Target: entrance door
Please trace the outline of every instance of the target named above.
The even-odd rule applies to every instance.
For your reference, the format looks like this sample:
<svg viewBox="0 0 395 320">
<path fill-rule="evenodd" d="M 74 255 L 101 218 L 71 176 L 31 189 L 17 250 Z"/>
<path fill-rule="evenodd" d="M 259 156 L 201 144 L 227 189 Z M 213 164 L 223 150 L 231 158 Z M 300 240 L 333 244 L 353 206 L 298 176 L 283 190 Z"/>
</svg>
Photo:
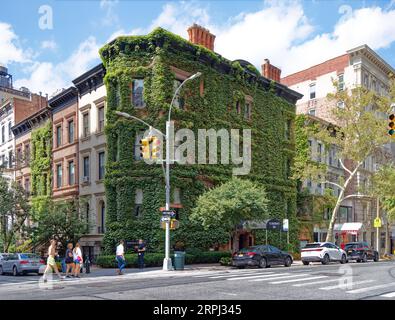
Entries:
<svg viewBox="0 0 395 320">
<path fill-rule="evenodd" d="M 239 250 L 243 249 L 244 248 L 244 244 L 245 236 L 246 235 L 243 234 L 239 235 Z"/>
</svg>

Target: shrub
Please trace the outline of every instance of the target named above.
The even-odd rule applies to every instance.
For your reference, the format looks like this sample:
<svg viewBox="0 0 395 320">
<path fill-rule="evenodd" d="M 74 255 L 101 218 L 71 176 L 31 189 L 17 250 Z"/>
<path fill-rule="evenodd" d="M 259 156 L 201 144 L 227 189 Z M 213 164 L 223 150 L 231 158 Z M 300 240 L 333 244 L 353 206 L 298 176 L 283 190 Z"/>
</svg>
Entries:
<svg viewBox="0 0 395 320">
<path fill-rule="evenodd" d="M 191 254 L 187 250 L 185 257 L 185 263 L 188 264 L 211 263 L 219 263 L 222 258 L 230 258 L 230 253 L 226 251 L 221 251 L 203 252 Z M 163 253 L 147 253 L 144 257 L 145 267 L 157 267 L 162 266 L 164 257 Z M 114 255 L 101 255 L 97 257 L 96 262 L 97 265 L 103 268 L 117 268 L 117 263 L 116 259 Z M 138 254 L 125 254 L 126 266 L 128 268 L 138 267 Z M 171 257 L 174 262 L 174 255 L 171 255 Z"/>
<path fill-rule="evenodd" d="M 230 257 L 222 257 L 220 260 L 220 264 L 223 266 L 231 266 L 232 264 L 232 258 Z"/>
</svg>

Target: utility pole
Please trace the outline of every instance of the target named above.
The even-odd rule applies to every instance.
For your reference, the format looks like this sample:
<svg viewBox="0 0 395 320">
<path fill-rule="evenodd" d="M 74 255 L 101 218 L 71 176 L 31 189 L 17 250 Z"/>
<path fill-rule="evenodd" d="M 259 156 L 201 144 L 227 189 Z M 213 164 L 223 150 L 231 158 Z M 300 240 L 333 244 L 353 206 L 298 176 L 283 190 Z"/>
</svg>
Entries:
<svg viewBox="0 0 395 320">
<path fill-rule="evenodd" d="M 378 227 L 376 227 L 376 250 L 380 256 L 380 228 Z M 378 196 L 377 199 L 377 211 L 376 218 L 379 219 L 380 217 L 379 200 Z"/>
</svg>

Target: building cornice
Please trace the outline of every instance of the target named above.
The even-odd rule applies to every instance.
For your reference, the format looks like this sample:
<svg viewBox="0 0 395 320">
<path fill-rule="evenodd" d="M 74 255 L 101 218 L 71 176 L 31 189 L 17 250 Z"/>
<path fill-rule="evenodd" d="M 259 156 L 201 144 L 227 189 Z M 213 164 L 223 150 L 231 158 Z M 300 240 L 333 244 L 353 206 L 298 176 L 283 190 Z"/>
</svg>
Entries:
<svg viewBox="0 0 395 320">
<path fill-rule="evenodd" d="M 70 88 L 64 90 L 49 100 L 48 103 L 53 114 L 75 103 L 77 103 L 78 99 L 77 92 L 76 88 L 72 87 L 68 87 Z"/>
<path fill-rule="evenodd" d="M 106 71 L 103 64 L 99 64 L 86 72 L 72 81 L 78 91 L 78 93 L 80 97 L 95 90 L 104 84 L 103 80 L 105 75 Z"/>
</svg>

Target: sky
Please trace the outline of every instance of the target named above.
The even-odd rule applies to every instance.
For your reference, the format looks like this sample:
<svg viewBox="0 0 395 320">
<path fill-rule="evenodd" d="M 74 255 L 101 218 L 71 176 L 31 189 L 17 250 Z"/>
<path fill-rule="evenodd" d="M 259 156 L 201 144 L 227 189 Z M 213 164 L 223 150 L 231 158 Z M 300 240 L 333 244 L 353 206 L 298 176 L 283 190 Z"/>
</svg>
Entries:
<svg viewBox="0 0 395 320">
<path fill-rule="evenodd" d="M 14 79 L 14 87 L 19 88 L 24 86 L 35 92 L 52 95 L 55 91 L 72 85 L 71 81 L 100 62 L 98 51 L 103 45 L 120 35 L 144 35 L 159 26 L 188 39 L 187 28 L 194 23 L 204 26 L 216 35 L 215 51 L 230 60 L 243 59 L 252 63 L 259 69 L 265 58 L 270 59 L 271 63 L 281 68 L 284 76 L 345 53 L 345 51 L 366 43 L 395 68 L 395 0 L 243 0 L 184 1 L 124 0 L 1 0 L 0 11 L 0 64 L 7 66 Z"/>
</svg>

